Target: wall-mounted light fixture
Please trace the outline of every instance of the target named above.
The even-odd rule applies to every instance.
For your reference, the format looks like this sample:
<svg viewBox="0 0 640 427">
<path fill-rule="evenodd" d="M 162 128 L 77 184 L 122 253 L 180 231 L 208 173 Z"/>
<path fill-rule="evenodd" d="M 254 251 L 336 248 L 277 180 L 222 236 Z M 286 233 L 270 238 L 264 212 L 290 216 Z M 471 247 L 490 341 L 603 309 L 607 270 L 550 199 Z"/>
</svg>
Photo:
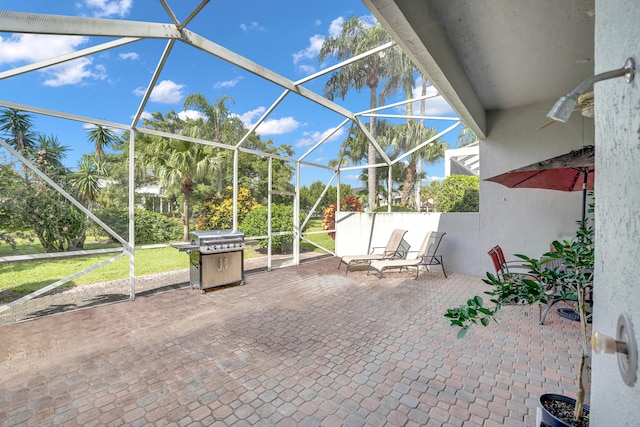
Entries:
<svg viewBox="0 0 640 427">
<path fill-rule="evenodd" d="M 557 121 L 564 122 L 568 120 L 575 108 L 578 101 L 578 97 L 594 84 L 600 81 L 624 76 L 628 84 L 633 81 L 635 73 L 635 61 L 631 58 L 627 58 L 623 67 L 619 69 L 601 73 L 591 77 L 585 80 L 581 83 L 571 92 L 565 96 L 560 97 L 552 109 L 548 112 L 547 117 Z"/>
</svg>

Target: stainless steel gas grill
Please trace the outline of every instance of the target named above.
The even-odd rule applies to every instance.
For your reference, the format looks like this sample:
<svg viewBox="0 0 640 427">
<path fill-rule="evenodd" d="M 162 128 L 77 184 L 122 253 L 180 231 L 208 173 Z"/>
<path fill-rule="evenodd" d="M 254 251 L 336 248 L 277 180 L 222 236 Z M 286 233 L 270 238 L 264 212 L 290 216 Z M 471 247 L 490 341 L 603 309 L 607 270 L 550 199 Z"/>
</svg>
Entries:
<svg viewBox="0 0 640 427">
<path fill-rule="evenodd" d="M 199 288 L 203 294 L 209 288 L 236 283 L 244 284 L 244 260 L 243 251 L 245 247 L 244 234 L 238 231 L 222 230 L 198 230 L 190 233 L 190 242 L 170 245 L 189 254 L 190 262 L 190 286 Z"/>
</svg>

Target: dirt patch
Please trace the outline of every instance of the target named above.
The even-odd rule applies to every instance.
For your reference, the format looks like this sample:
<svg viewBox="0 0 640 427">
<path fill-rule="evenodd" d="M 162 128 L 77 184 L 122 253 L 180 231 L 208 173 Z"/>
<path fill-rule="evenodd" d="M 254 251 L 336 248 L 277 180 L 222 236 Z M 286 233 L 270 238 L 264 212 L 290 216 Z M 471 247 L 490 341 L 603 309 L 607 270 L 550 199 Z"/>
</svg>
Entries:
<svg viewBox="0 0 640 427">
<path fill-rule="evenodd" d="M 0 305 L 8 304 L 9 303 L 18 299 L 24 295 L 23 293 L 15 291 L 11 289 L 5 289 L 1 291 L 0 292 Z"/>
</svg>

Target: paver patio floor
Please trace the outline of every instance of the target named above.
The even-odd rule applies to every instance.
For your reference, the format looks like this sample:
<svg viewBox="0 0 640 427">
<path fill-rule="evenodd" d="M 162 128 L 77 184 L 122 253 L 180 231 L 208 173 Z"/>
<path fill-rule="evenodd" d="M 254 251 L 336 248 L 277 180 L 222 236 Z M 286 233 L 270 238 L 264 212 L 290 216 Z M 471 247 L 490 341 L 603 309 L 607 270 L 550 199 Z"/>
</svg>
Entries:
<svg viewBox="0 0 640 427">
<path fill-rule="evenodd" d="M 543 327 L 538 324 L 538 307 L 510 307 L 502 312 L 502 323 L 477 328 L 459 341 L 442 313 L 486 288 L 480 278 L 452 273 L 446 280 L 440 271 L 423 272 L 416 281 L 411 273 L 387 273 L 382 280 L 358 270 L 345 275 L 343 268 L 337 272 L 338 259 L 330 257 L 279 270 L 247 274 L 246 285 L 219 288 L 202 295 L 186 286 L 141 296 L 134 300 L 102 305 L 0 326 L 0 426 L 120 426 L 124 425 L 191 426 L 211 425 L 218 426 L 534 426 L 538 395 L 546 391 L 575 395 L 578 324 L 551 313 Z"/>
</svg>

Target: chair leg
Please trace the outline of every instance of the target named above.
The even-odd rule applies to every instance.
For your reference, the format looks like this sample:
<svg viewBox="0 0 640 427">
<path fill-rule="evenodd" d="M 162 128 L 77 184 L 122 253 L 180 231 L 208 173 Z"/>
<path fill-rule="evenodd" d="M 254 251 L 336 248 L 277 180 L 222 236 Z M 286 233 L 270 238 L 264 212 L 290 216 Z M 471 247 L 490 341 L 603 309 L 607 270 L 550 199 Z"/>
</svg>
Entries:
<svg viewBox="0 0 640 427">
<path fill-rule="evenodd" d="M 544 311 L 544 312 L 541 313 L 540 318 L 540 325 L 544 325 L 544 322 L 548 313 L 553 305 L 557 302 L 560 301 L 553 298 L 551 299 L 550 299 Z"/>
</svg>

